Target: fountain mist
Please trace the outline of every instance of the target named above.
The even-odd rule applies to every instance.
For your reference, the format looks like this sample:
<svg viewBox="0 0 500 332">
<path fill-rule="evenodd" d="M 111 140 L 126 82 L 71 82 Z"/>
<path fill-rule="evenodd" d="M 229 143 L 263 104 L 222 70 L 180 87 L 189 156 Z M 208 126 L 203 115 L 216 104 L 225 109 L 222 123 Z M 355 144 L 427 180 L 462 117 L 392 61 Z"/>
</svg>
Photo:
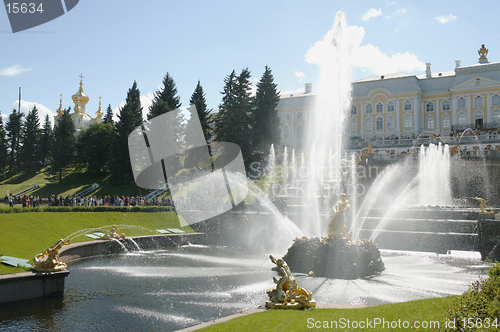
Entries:
<svg viewBox="0 0 500 332">
<path fill-rule="evenodd" d="M 308 221 L 300 223 L 307 226 L 303 230 L 307 236 L 320 236 L 326 232 L 326 225 L 323 225 L 318 203 L 321 192 L 327 196 L 340 194 L 339 186 L 342 180 L 341 173 L 341 160 L 346 113 L 350 103 L 350 95 L 351 87 L 349 73 L 349 50 L 350 41 L 347 37 L 345 15 L 340 10 L 336 15 L 334 26 L 327 34 L 322 41 L 317 43 L 315 47 L 319 48 L 315 55 L 315 61 L 320 65 L 320 75 L 318 86 L 316 103 L 309 119 L 309 124 L 306 150 L 311 151 L 309 157 L 306 184 L 307 188 L 306 209 L 304 214 Z"/>
</svg>

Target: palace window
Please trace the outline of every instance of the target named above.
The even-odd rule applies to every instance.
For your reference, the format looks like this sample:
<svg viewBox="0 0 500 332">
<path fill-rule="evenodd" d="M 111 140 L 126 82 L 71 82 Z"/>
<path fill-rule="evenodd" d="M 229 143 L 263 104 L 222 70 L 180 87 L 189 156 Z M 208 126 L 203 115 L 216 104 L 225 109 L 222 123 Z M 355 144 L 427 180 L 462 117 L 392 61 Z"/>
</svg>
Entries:
<svg viewBox="0 0 500 332">
<path fill-rule="evenodd" d="M 303 129 L 301 125 L 300 125 L 296 127 L 296 139 L 298 140 L 302 140 Z"/>
<path fill-rule="evenodd" d="M 500 105 L 500 95 L 494 95 L 492 98 L 492 105 Z"/>
<path fill-rule="evenodd" d="M 465 126 L 466 124 L 466 114 L 462 112 L 458 114 L 458 125 L 461 126 Z"/>
<path fill-rule="evenodd" d="M 379 131 L 383 130 L 383 119 L 382 117 L 378 117 L 376 120 L 376 130 Z"/>
<path fill-rule="evenodd" d="M 451 123 L 450 116 L 446 114 L 446 115 L 443 116 L 442 121 L 442 126 L 443 130 L 450 130 L 451 126 Z"/>
<path fill-rule="evenodd" d="M 443 111 L 447 111 L 450 110 L 450 102 L 448 100 L 444 100 L 446 101 L 443 101 L 442 105 L 442 109 Z"/>
<path fill-rule="evenodd" d="M 434 123 L 434 117 L 432 116 L 428 116 L 426 120 L 426 129 L 429 130 L 434 130 L 435 126 L 434 128 L 435 121 Z"/>
<path fill-rule="evenodd" d="M 373 105 L 371 104 L 367 104 L 365 107 L 365 112 L 366 114 L 370 114 L 373 113 Z"/>
<path fill-rule="evenodd" d="M 476 96 L 474 99 L 474 107 L 482 107 L 483 105 L 483 97 L 481 96 Z"/>
<path fill-rule="evenodd" d="M 405 111 L 412 110 L 412 102 L 408 100 L 404 102 L 404 109 Z"/>
<path fill-rule="evenodd" d="M 433 112 L 434 110 L 434 103 L 432 102 L 428 102 L 426 105 L 426 112 Z"/>
<path fill-rule="evenodd" d="M 285 126 L 283 129 L 283 136 L 285 141 L 287 141 L 289 139 L 290 135 L 290 130 L 288 126 Z"/>
<path fill-rule="evenodd" d="M 365 127 L 366 131 L 370 132 L 373 131 L 373 119 L 371 117 L 367 117 L 369 118 L 366 118 Z"/>
<path fill-rule="evenodd" d="M 302 118 L 302 113 L 298 113 L 297 116 L 297 120 L 301 120 Z"/>
<path fill-rule="evenodd" d="M 352 104 L 351 111 L 351 115 L 357 115 L 357 106 L 353 105 Z"/>
<path fill-rule="evenodd" d="M 413 124 L 412 121 L 412 116 L 408 114 L 404 116 L 404 128 L 405 130 L 409 130 L 411 129 Z"/>
<path fill-rule="evenodd" d="M 387 122 L 387 130 L 394 130 L 394 126 L 395 122 L 394 120 L 394 116 L 390 115 L 389 117 L 388 115 Z"/>
<path fill-rule="evenodd" d="M 458 108 L 466 108 L 466 102 L 465 98 L 462 97 L 458 99 Z"/>
<path fill-rule="evenodd" d="M 376 104 L 376 112 L 378 113 L 382 113 L 383 111 L 383 104 L 379 102 L 379 103 Z"/>
<path fill-rule="evenodd" d="M 349 129 L 351 134 L 353 134 L 357 133 L 357 120 L 356 118 L 352 118 L 350 121 L 350 124 Z"/>
<path fill-rule="evenodd" d="M 389 102 L 387 105 L 387 112 L 394 112 L 395 110 L 395 106 L 394 102 Z"/>
<path fill-rule="evenodd" d="M 500 124 L 500 111 L 496 110 L 492 113 L 492 119 L 495 124 L 495 126 L 499 126 Z"/>
</svg>

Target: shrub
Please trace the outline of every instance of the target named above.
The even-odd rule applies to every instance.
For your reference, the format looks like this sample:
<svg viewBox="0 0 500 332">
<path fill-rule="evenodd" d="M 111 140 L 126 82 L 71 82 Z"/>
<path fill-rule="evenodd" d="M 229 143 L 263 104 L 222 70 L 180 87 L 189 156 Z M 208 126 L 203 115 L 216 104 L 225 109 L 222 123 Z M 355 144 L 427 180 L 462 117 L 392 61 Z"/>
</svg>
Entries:
<svg viewBox="0 0 500 332">
<path fill-rule="evenodd" d="M 480 279 L 472 284 L 469 289 L 465 293 L 454 300 L 449 307 L 447 320 L 441 326 L 441 331 L 497 331 L 500 326 L 500 262 L 496 262 L 488 269 L 488 279 Z"/>
</svg>

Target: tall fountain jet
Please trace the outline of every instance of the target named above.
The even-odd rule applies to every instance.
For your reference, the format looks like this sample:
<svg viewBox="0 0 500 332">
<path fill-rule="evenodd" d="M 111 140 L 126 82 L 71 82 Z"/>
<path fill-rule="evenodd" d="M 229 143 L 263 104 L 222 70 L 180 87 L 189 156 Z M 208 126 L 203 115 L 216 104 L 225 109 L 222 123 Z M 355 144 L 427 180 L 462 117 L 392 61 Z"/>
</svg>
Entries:
<svg viewBox="0 0 500 332">
<path fill-rule="evenodd" d="M 343 191 L 341 161 L 344 142 L 346 117 L 350 102 L 350 95 L 351 91 L 349 57 L 350 41 L 347 37 L 345 16 L 343 12 L 339 11 L 336 16 L 333 28 L 327 34 L 322 41 L 317 42 L 315 46 L 306 55 L 307 60 L 320 65 L 320 75 L 318 85 L 316 103 L 309 119 L 306 141 L 307 146 L 306 150 L 309 154 L 307 163 L 306 192 L 306 205 L 304 213 L 306 220 L 302 221 L 300 226 L 307 236 L 317 236 L 324 235 L 327 231 L 327 222 L 321 220 L 320 207 L 324 198 L 334 196 L 334 201 Z"/>
</svg>

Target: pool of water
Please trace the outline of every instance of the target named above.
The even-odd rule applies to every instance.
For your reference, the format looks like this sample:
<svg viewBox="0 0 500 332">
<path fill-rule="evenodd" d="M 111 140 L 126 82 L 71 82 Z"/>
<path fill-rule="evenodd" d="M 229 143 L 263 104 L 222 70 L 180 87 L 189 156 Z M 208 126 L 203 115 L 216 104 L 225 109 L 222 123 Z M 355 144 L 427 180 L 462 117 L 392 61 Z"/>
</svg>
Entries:
<svg viewBox="0 0 500 332">
<path fill-rule="evenodd" d="M 274 266 L 266 256 L 253 256 L 241 249 L 191 245 L 166 250 L 135 252 L 115 256 L 81 260 L 69 266 L 70 274 L 67 278 L 64 299 L 28 301 L 0 306 L 0 331 L 84 331 L 173 331 L 257 307 L 264 304 L 267 299 L 266 290 L 274 287 L 272 277 L 276 274 L 270 269 Z M 320 303 L 373 305 L 460 294 L 480 275 L 484 275 L 488 265 L 480 261 L 478 253 L 454 253 L 447 255 L 413 252 L 381 251 L 386 268 L 382 274 L 368 279 L 346 280 L 319 278 L 297 275 L 299 285 L 313 292 L 314 299 Z"/>
</svg>

